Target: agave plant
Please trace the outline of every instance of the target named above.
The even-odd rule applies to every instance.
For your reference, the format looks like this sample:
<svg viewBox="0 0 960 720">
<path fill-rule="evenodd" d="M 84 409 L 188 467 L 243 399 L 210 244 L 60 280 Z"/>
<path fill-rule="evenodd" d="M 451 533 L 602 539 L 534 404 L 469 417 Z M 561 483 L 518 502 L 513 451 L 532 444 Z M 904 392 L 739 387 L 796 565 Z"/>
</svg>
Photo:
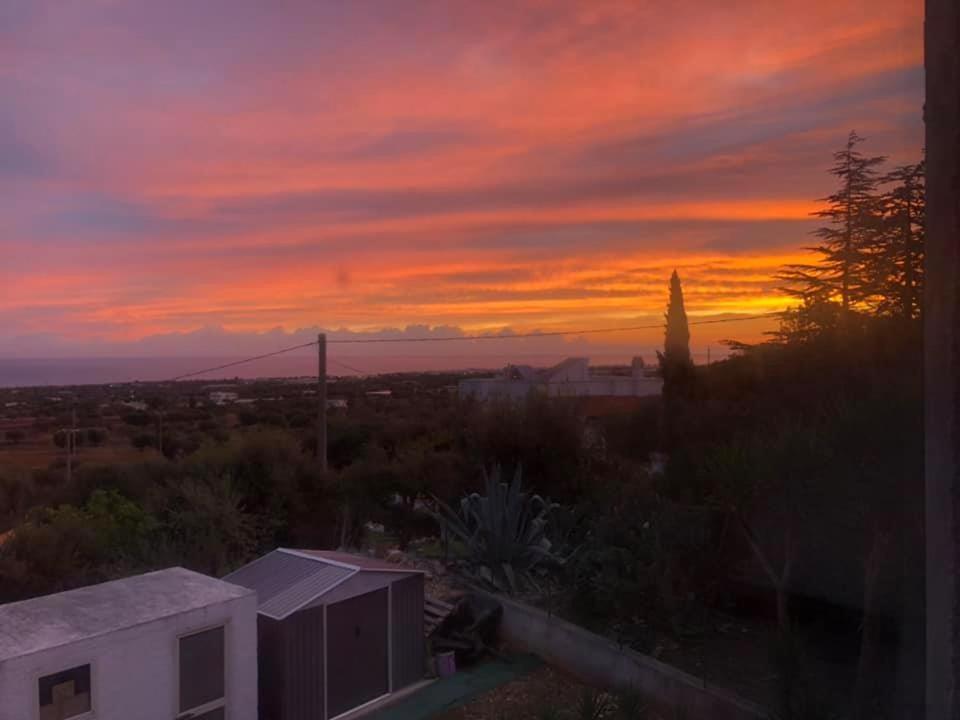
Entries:
<svg viewBox="0 0 960 720">
<path fill-rule="evenodd" d="M 547 565 L 561 563 L 562 559 L 554 551 L 547 534 L 547 524 L 550 513 L 556 506 L 537 495 L 524 492 L 522 488 L 522 474 L 518 468 L 511 483 L 501 482 L 501 472 L 498 466 L 490 473 L 485 473 L 485 495 L 474 493 L 461 499 L 458 512 L 436 497 L 437 510 L 435 516 L 449 538 L 457 539 L 465 546 L 469 565 L 473 575 L 487 585 L 502 591 L 514 593 L 537 587 L 535 571 Z"/>
</svg>

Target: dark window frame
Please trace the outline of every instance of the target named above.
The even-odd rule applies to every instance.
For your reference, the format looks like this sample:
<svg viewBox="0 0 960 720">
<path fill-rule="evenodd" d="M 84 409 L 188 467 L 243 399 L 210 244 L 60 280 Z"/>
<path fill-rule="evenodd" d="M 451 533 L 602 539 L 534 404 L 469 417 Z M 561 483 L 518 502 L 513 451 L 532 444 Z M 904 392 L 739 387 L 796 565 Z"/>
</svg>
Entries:
<svg viewBox="0 0 960 720">
<path fill-rule="evenodd" d="M 60 676 L 64 676 L 75 671 L 86 669 L 85 679 L 86 689 L 88 696 L 88 708 L 72 715 L 66 716 L 64 720 L 84 720 L 95 717 L 96 704 L 94 700 L 95 672 L 95 663 L 91 660 L 87 661 L 73 664 L 69 667 L 51 671 L 41 671 L 36 674 L 34 687 L 35 711 L 35 717 L 39 720 L 43 708 L 49 706 L 52 702 L 43 702 L 43 695 L 47 692 L 52 692 L 53 685 L 60 682 L 53 682 L 46 691 L 42 686 L 45 681 L 49 681 Z"/>
<path fill-rule="evenodd" d="M 176 713 L 174 717 L 189 716 L 198 718 L 204 717 L 209 713 L 222 709 L 225 716 L 228 708 L 229 685 L 228 687 L 229 669 L 230 635 L 229 630 L 230 625 L 229 618 L 217 623 L 192 629 L 177 634 L 174 641 L 174 708 Z M 181 642 L 192 637 L 219 630 L 222 635 L 222 695 L 203 704 L 187 708 L 182 708 L 181 679 Z"/>
</svg>

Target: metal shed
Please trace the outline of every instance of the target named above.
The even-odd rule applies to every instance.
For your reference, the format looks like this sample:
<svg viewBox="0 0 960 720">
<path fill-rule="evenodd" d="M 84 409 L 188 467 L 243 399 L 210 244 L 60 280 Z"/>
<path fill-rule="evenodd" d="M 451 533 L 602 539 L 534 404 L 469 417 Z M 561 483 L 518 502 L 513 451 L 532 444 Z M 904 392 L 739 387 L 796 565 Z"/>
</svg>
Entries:
<svg viewBox="0 0 960 720">
<path fill-rule="evenodd" d="M 228 582 L 255 590 L 258 596 L 259 690 L 261 720 L 332 720 L 421 680 L 424 673 L 424 573 L 372 558 L 333 551 L 294 550 L 281 548 L 273 551 L 223 578 Z"/>
</svg>

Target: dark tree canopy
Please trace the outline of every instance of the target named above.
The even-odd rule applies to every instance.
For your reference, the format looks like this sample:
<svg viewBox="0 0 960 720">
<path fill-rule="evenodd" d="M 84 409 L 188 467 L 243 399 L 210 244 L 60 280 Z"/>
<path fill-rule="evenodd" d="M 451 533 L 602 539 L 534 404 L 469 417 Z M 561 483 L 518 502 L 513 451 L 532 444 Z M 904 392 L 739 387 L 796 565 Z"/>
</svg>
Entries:
<svg viewBox="0 0 960 720">
<path fill-rule="evenodd" d="M 868 281 L 873 306 L 879 314 L 914 319 L 920 317 L 923 280 L 925 197 L 925 160 L 916 163 L 900 166 L 883 176 L 881 182 L 888 187 L 880 198 L 884 220 L 868 250 L 870 257 Z"/>
<path fill-rule="evenodd" d="M 827 206 L 813 214 L 829 223 L 813 231 L 820 243 L 808 249 L 820 255 L 822 259 L 816 264 L 798 264 L 787 266 L 777 277 L 785 283 L 784 291 L 802 299 L 831 300 L 838 299 L 845 313 L 863 303 L 871 292 L 862 272 L 865 256 L 872 244 L 874 232 L 879 228 L 881 205 L 876 190 L 879 179 L 877 168 L 887 158 L 880 156 L 866 156 L 856 148 L 864 139 L 851 130 L 844 148 L 834 153 L 834 163 L 829 172 L 838 179 L 840 188 L 822 200 Z"/>
</svg>

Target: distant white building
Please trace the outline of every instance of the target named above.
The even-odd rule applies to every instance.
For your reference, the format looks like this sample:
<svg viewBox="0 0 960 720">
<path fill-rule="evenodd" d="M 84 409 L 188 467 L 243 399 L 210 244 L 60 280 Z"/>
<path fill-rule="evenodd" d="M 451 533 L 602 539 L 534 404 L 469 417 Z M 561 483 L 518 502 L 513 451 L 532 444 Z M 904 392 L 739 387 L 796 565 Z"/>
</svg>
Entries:
<svg viewBox="0 0 960 720">
<path fill-rule="evenodd" d="M 327 401 L 327 409 L 348 409 L 348 403 L 347 399 L 343 398 L 328 398 Z"/>
<path fill-rule="evenodd" d="M 221 406 L 229 403 L 233 403 L 239 400 L 239 393 L 234 391 L 222 390 L 217 390 L 209 392 L 209 400 L 213 403 Z"/>
<path fill-rule="evenodd" d="M 0 606 L 0 720 L 170 720 L 189 717 L 195 720 L 257 720 L 257 597 L 253 591 L 178 567 L 92 586 Z"/>
<path fill-rule="evenodd" d="M 527 365 L 507 365 L 499 375 L 492 378 L 476 378 L 461 380 L 457 389 L 461 397 L 475 397 L 482 400 L 494 398 L 523 399 L 531 392 L 539 392 L 551 397 L 597 397 L 602 396 L 641 397 L 661 394 L 663 380 L 648 373 L 641 357 L 633 360 L 630 375 L 598 374 L 591 373 L 588 358 L 569 358 L 548 369 L 539 370 Z"/>
<path fill-rule="evenodd" d="M 148 408 L 148 404 L 143 401 L 130 400 L 121 401 L 121 404 L 129 408 L 140 411 L 146 411 Z"/>
</svg>

